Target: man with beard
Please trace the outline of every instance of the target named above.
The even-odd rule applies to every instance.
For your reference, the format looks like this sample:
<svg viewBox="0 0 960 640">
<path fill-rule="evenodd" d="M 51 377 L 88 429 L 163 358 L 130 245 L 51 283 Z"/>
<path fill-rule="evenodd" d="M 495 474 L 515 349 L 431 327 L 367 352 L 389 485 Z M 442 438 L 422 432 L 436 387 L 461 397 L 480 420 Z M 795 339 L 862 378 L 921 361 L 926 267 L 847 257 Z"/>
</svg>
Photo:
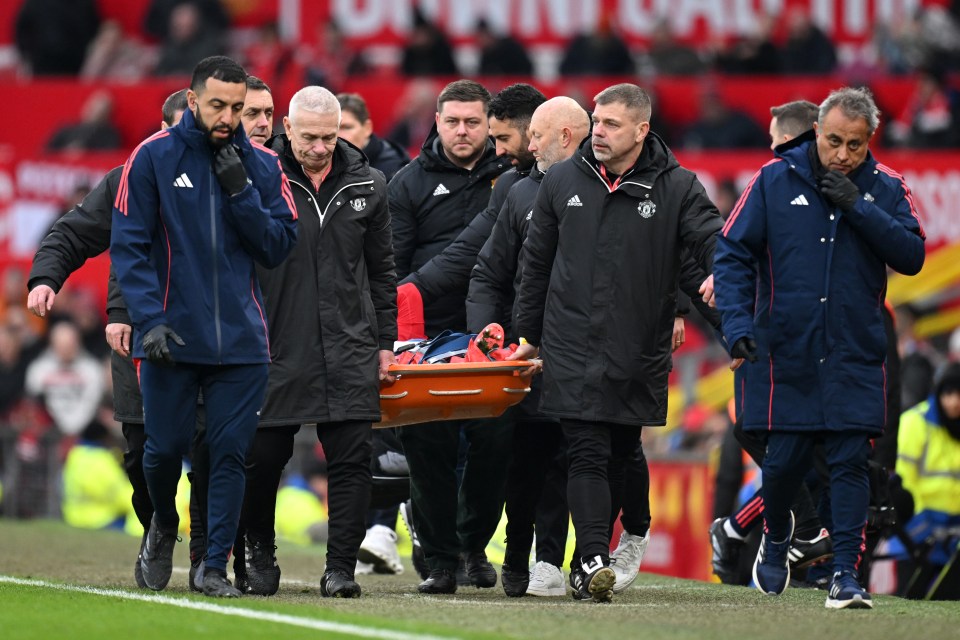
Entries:
<svg viewBox="0 0 960 640">
<path fill-rule="evenodd" d="M 247 72 L 230 58 L 215 56 L 202 60 L 194 70 L 188 95 L 188 108 L 179 125 L 149 137 L 136 148 L 127 161 L 114 204 L 110 256 L 134 325 L 134 357 L 141 358 L 140 374 L 147 439 L 144 451 L 144 474 L 155 510 L 139 562 L 146 586 L 161 591 L 169 581 L 179 521 L 174 500 L 183 456 L 188 453 L 193 436 L 198 392 L 203 392 L 210 460 L 208 499 L 208 551 L 202 591 L 209 596 L 234 597 L 241 595 L 226 579 L 226 560 L 235 538 L 243 491 L 245 454 L 252 440 L 266 389 L 269 352 L 267 329 L 254 262 L 271 268 L 283 262 L 297 240 L 296 216 L 288 182 L 274 153 L 252 146 L 240 124 L 246 90 Z"/>
<path fill-rule="evenodd" d="M 529 359 L 542 350 L 544 376 L 541 405 L 542 413 L 559 419 L 568 449 L 568 502 L 574 524 L 580 556 L 570 578 L 576 597 L 610 601 L 617 578 L 609 559 L 609 524 L 613 497 L 608 482 L 608 466 L 636 455 L 643 426 L 664 425 L 682 252 L 686 251 L 705 273 L 711 273 L 715 236 L 723 221 L 694 174 L 681 166 L 660 137 L 650 131 L 651 103 L 648 93 L 636 85 L 619 83 L 596 95 L 592 136 L 585 140 L 573 157 L 552 167 L 540 184 L 524 249 L 524 266 L 518 302 L 517 319 L 521 344 L 512 359 Z M 626 530 L 629 535 L 641 536 L 646 532 Z"/>
</svg>

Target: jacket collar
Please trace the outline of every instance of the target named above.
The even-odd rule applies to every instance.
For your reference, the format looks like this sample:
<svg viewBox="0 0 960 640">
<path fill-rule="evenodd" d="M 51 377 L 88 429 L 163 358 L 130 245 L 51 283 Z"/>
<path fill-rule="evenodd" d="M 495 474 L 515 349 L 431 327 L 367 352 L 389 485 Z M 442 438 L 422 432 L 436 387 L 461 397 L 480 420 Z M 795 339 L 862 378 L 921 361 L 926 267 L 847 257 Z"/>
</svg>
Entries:
<svg viewBox="0 0 960 640">
<path fill-rule="evenodd" d="M 206 150 L 212 156 L 215 150 L 208 142 L 207 134 L 199 129 L 193 112 L 189 108 L 183 112 L 180 122 L 171 128 L 172 132 L 183 140 L 187 145 L 196 150 Z M 235 145 L 240 151 L 241 156 L 252 151 L 252 146 L 241 123 L 228 142 Z"/>
<path fill-rule="evenodd" d="M 650 130 L 645 140 L 642 150 L 635 164 L 623 174 L 622 178 L 626 181 L 638 182 L 648 186 L 653 184 L 660 175 L 680 166 L 672 152 L 659 135 Z M 587 136 L 581 143 L 574 157 L 575 164 L 591 175 L 600 175 L 601 162 L 597 160 L 592 149 L 592 136 Z"/>
<path fill-rule="evenodd" d="M 420 161 L 427 171 L 456 172 L 467 174 L 483 169 L 486 165 L 495 163 L 497 159 L 494 143 L 488 137 L 484 151 L 472 170 L 463 169 L 450 161 L 443 151 L 436 124 L 435 122 L 421 148 Z"/>
<path fill-rule="evenodd" d="M 369 177 L 369 163 L 366 156 L 361 150 L 342 138 L 338 138 L 334 151 L 331 170 L 326 180 L 339 180 L 345 177 L 352 180 L 365 176 Z M 299 162 L 294 156 L 288 136 L 284 134 L 278 134 L 269 139 L 265 146 L 275 152 L 280 156 L 282 167 L 289 178 L 305 179 L 306 175 Z"/>
<path fill-rule="evenodd" d="M 814 184 L 819 185 L 819 179 L 824 173 L 817 154 L 815 135 L 798 144 L 791 146 L 787 143 L 779 146 L 775 149 L 776 156 L 788 162 L 802 176 Z M 870 178 L 877 163 L 869 149 L 864 162 L 847 176 L 863 191 L 867 191 L 874 181 Z"/>
</svg>

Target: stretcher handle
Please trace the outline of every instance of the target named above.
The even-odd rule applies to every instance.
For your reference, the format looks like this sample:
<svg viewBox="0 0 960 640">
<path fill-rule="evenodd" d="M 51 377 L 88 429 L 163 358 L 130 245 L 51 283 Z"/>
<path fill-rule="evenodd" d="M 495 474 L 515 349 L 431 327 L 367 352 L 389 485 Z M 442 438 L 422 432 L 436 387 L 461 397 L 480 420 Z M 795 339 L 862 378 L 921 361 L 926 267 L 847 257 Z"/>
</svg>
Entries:
<svg viewBox="0 0 960 640">
<path fill-rule="evenodd" d="M 403 398 L 407 396 L 409 392 L 404 390 L 402 393 L 396 394 L 380 394 L 380 399 L 385 399 L 390 400 Z"/>
<path fill-rule="evenodd" d="M 477 395 L 482 393 L 482 389 L 469 389 L 465 390 L 448 390 L 442 391 L 432 390 L 428 390 L 429 394 L 437 396 L 447 396 L 470 395 Z"/>
<path fill-rule="evenodd" d="M 529 387 L 520 389 L 516 388 L 504 387 L 503 390 L 505 393 L 512 394 L 523 394 L 530 393 L 531 389 Z"/>
</svg>

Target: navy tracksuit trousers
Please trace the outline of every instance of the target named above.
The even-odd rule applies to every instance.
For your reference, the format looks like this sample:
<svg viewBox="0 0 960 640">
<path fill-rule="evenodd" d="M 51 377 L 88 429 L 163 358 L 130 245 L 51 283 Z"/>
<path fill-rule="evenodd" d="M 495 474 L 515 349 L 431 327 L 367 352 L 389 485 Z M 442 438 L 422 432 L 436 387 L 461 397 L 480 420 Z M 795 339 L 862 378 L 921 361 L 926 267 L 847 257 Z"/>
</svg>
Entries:
<svg viewBox="0 0 960 640">
<path fill-rule="evenodd" d="M 170 529 L 180 523 L 174 502 L 184 456 L 189 454 L 195 430 L 198 391 L 202 390 L 206 415 L 210 473 L 208 489 L 208 533 L 206 567 L 225 571 L 228 555 L 233 546 L 239 519 L 245 484 L 244 460 L 255 433 L 266 390 L 267 364 L 229 366 L 184 364 L 166 367 L 143 360 L 140 369 L 140 379 L 144 405 L 146 440 L 143 460 L 144 474 L 159 526 Z"/>
<path fill-rule="evenodd" d="M 769 541 L 780 542 L 788 538 L 789 512 L 795 496 L 812 465 L 815 444 L 823 443 L 830 480 L 832 526 L 830 532 L 833 542 L 835 571 L 848 570 L 858 571 L 865 542 L 864 534 L 870 497 L 868 459 L 871 447 L 867 433 L 850 431 L 842 432 L 825 431 L 815 432 L 781 432 L 771 431 L 768 438 L 766 455 L 763 461 L 763 494 L 767 535 Z"/>
</svg>

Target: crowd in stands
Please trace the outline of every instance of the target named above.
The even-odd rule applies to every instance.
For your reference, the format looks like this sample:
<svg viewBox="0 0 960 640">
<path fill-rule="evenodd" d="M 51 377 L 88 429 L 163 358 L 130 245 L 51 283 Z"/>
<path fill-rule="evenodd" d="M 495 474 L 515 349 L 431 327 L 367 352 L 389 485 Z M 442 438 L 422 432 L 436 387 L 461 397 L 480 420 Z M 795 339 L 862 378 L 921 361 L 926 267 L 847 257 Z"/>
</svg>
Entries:
<svg viewBox="0 0 960 640">
<path fill-rule="evenodd" d="M 232 27 L 227 5 L 219 0 L 151 0 L 139 32 L 127 33 L 116 21 L 100 17 L 95 0 L 24 0 L 13 25 L 20 77 L 76 76 L 86 81 L 141 81 L 153 77 L 183 77 L 201 57 L 227 53 L 272 85 L 289 76 L 339 92 L 347 79 L 382 73 L 413 78 L 470 76 L 632 76 L 647 79 L 660 76 L 707 78 L 698 97 L 702 112 L 696 122 L 679 125 L 666 120 L 656 129 L 673 148 L 749 148 L 766 146 L 763 125 L 728 107 L 710 87 L 714 74 L 739 76 L 839 74 L 850 82 L 869 82 L 877 77 L 908 74 L 917 78 L 916 88 L 902 112 L 887 114 L 892 123 L 883 130 L 883 145 L 913 148 L 955 148 L 959 143 L 960 96 L 949 78 L 960 66 L 960 2 L 919 8 L 911 18 L 894 24 L 877 24 L 873 38 L 855 55 L 844 55 L 804 9 L 795 7 L 778 16 L 761 16 L 752 32 L 733 37 L 713 37 L 696 46 L 676 38 L 667 19 L 660 21 L 645 47 L 630 47 L 607 16 L 601 15 L 594 30 L 570 38 L 549 70 L 538 66 L 520 41 L 479 19 L 467 55 L 461 53 L 441 27 L 415 8 L 406 42 L 389 62 L 353 47 L 333 20 L 307 26 L 313 37 L 297 41 L 285 41 L 276 22 L 243 29 Z M 84 106 L 81 123 L 50 140 L 47 148 L 113 148 L 110 134 L 108 95 Z M 398 101 L 397 123 L 380 122 L 384 133 L 393 124 L 396 142 L 405 145 L 405 112 L 418 112 L 415 97 Z"/>
</svg>

